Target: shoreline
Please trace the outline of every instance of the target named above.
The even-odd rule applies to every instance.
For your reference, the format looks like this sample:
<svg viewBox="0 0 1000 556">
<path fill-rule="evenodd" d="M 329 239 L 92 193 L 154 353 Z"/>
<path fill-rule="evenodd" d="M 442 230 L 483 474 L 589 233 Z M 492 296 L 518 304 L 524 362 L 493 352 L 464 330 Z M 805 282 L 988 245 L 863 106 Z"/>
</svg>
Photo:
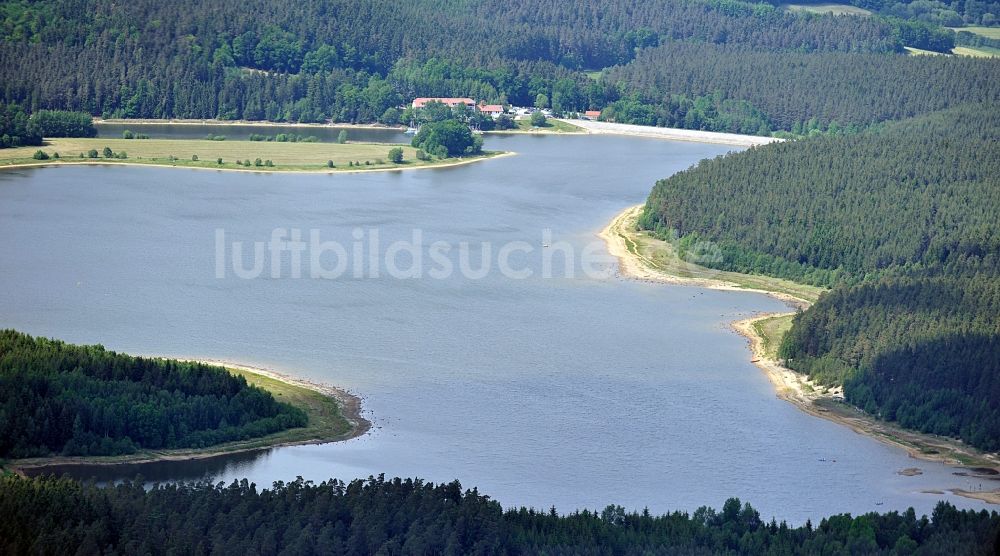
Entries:
<svg viewBox="0 0 1000 556">
<path fill-rule="evenodd" d="M 783 366 L 780 361 L 769 358 L 764 349 L 765 339 L 754 326 L 758 321 L 795 314 L 793 312 L 769 312 L 730 323 L 730 328 L 748 341 L 752 362 L 763 372 L 774 388 L 777 397 L 792 404 L 805 413 L 831 421 L 890 446 L 904 450 L 911 458 L 961 467 L 965 475 L 982 479 L 995 479 L 1000 472 L 1000 457 L 971 448 L 958 441 L 905 429 L 887 421 L 879 420 L 844 402 L 841 387 L 829 388 L 816 384 L 803 375 Z M 621 275 L 628 278 L 654 283 L 695 286 L 710 289 L 747 291 L 767 294 L 798 308 L 806 309 L 812 301 L 782 292 L 743 288 L 727 281 L 709 278 L 678 276 L 665 271 L 639 252 L 634 238 L 638 235 L 631 229 L 642 205 L 625 208 L 598 234 L 605 242 L 609 251 L 618 261 Z M 954 488 L 948 489 L 952 494 L 1000 505 L 1000 489 L 976 491 Z M 901 475 L 913 475 L 921 473 L 916 467 L 896 471 Z"/>
<path fill-rule="evenodd" d="M 730 291 L 741 291 L 768 295 L 793 307 L 805 309 L 812 303 L 809 299 L 786 292 L 745 286 L 716 276 L 725 276 L 729 273 L 712 271 L 704 268 L 699 269 L 714 276 L 683 276 L 666 272 L 657 268 L 656 263 L 638 252 L 638 248 L 633 238 L 627 237 L 629 226 L 633 224 L 644 205 L 634 205 L 617 214 L 607 226 L 598 233 L 599 237 L 605 241 L 609 253 L 618 259 L 621 274 L 635 280 L 676 285 L 692 286 L 715 290 Z M 697 269 L 691 264 L 692 269 Z"/>
<path fill-rule="evenodd" d="M 590 120 L 578 120 L 560 119 L 563 121 L 581 128 L 588 133 L 597 134 L 609 134 L 648 138 L 739 146 L 748 147 L 756 146 L 785 141 L 780 138 L 707 131 L 613 123 Z"/>
<path fill-rule="evenodd" d="M 315 424 L 300 429 L 287 429 L 262 437 L 230 442 L 204 448 L 186 448 L 142 451 L 137 453 L 117 456 L 56 456 L 5 461 L 3 467 L 16 474 L 27 477 L 25 470 L 44 472 L 46 468 L 60 466 L 110 466 L 172 461 L 193 461 L 299 445 L 315 445 L 347 441 L 367 434 L 372 429 L 372 423 L 362 415 L 361 398 L 342 388 L 297 378 L 268 369 L 223 360 L 195 358 L 178 358 L 177 361 L 192 362 L 222 367 L 232 374 L 257 376 L 321 396 L 335 403 L 340 416 L 350 427 L 346 432 L 332 434 L 328 431 L 309 431 Z M 301 438 L 286 438 L 291 434 L 300 434 L 314 432 Z M 280 395 L 263 386 L 259 386 L 276 396 Z"/>
<path fill-rule="evenodd" d="M 454 158 L 452 162 L 445 162 L 415 166 L 370 168 L 329 169 L 325 167 L 318 167 L 314 170 L 306 169 L 281 169 L 277 167 L 220 168 L 201 166 L 168 164 L 156 162 L 137 162 L 133 160 L 101 159 L 81 159 L 51 160 L 0 165 L 0 171 L 31 168 L 66 167 L 79 165 L 90 166 L 123 166 L 146 167 L 224 172 L 233 172 L 271 174 L 301 174 L 332 175 L 425 170 L 454 167 L 516 155 L 514 151 L 494 151 L 490 154 L 469 158 Z"/>
</svg>

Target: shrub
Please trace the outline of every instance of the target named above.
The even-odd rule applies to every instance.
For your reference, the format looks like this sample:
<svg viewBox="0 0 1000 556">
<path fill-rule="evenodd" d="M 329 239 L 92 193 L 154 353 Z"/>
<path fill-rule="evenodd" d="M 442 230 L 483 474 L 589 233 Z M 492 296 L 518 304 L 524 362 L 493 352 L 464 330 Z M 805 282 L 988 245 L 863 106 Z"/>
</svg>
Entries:
<svg viewBox="0 0 1000 556">
<path fill-rule="evenodd" d="M 136 137 L 135 136 L 133 132 L 129 130 L 124 130 L 122 133 L 122 138 L 128 140 L 134 139 Z"/>
<path fill-rule="evenodd" d="M 114 155 L 113 151 L 109 147 L 105 146 L 103 150 L 103 154 L 104 158 L 112 158 Z"/>
<path fill-rule="evenodd" d="M 33 159 L 38 160 L 47 160 L 50 158 L 48 154 L 41 150 L 37 150 L 33 155 Z"/>
<path fill-rule="evenodd" d="M 87 154 L 88 158 L 95 159 L 93 158 L 98 158 L 98 151 L 95 149 L 90 149 Z"/>
<path fill-rule="evenodd" d="M 390 149 L 388 155 L 388 159 L 392 162 L 396 164 L 402 163 L 404 159 L 403 153 L 403 149 L 399 147 L 395 147 Z"/>
<path fill-rule="evenodd" d="M 258 167 L 262 166 L 263 162 L 261 158 L 256 158 L 254 161 L 254 166 Z"/>
<path fill-rule="evenodd" d="M 120 159 L 124 159 L 123 160 L 128 158 L 127 153 L 124 151 L 122 151 L 116 154 L 116 158 Z"/>
<path fill-rule="evenodd" d="M 264 164 L 267 167 L 273 167 L 274 165 L 272 160 L 269 159 L 265 161 Z"/>
<path fill-rule="evenodd" d="M 416 154 L 417 155 L 415 155 L 417 159 L 422 161 L 426 161 L 430 159 L 430 157 L 427 153 L 427 152 L 422 149 L 417 149 Z"/>
<path fill-rule="evenodd" d="M 191 158 L 192 161 L 198 161 L 199 159 L 198 155 L 197 154 L 193 154 Z"/>
<path fill-rule="evenodd" d="M 221 165 L 222 163 L 223 165 L 223 158 L 219 157 L 218 159 L 217 157 L 217 164 Z"/>
<path fill-rule="evenodd" d="M 333 162 L 332 160 L 328 160 L 326 164 L 327 167 L 329 168 L 333 168 L 335 167 Z"/>
</svg>

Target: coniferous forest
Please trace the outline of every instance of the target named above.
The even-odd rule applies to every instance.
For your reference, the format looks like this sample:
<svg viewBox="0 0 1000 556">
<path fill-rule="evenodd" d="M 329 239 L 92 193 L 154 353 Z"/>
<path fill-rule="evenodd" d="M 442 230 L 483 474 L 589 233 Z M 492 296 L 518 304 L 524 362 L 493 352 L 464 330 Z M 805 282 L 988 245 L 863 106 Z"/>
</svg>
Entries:
<svg viewBox="0 0 1000 556">
<path fill-rule="evenodd" d="M 458 482 L 437 485 L 416 480 L 373 478 L 345 483 L 334 480 L 316 485 L 301 479 L 262 490 L 244 480 L 230 484 L 163 485 L 146 490 L 139 481 L 103 488 L 64 479 L 3 477 L 0 486 L 0 551 L 6 553 L 77 554 L 327 554 L 554 555 L 847 554 L 994 555 L 1000 527 L 1000 513 L 957 509 L 940 502 L 930 517 L 917 517 L 913 511 L 834 516 L 799 526 L 763 520 L 755 509 L 737 499 L 727 499 L 720 512 L 704 506 L 692 513 L 676 512 L 659 516 L 627 512 L 621 506 L 609 506 L 601 511 L 579 511 L 563 516 L 521 508 L 504 511 L 498 503 L 472 489 L 464 491 Z"/>
<path fill-rule="evenodd" d="M 134 357 L 104 350 L 101 346 L 77 346 L 30 336 L 10 330 L 0 331 L 0 458 L 18 458 L 55 455 L 122 455 L 142 449 L 199 448 L 234 440 L 244 440 L 307 424 L 303 410 L 276 401 L 271 394 L 220 368 L 202 364 Z"/>
<path fill-rule="evenodd" d="M 945 51 L 954 46 L 954 32 L 907 14 L 860 17 L 809 14 L 735 0 L 681 0 L 655 3 L 531 0 L 454 3 L 425 0 L 404 3 L 329 0 L 290 5 L 269 0 L 203 2 L 192 0 L 165 3 L 147 0 L 112 5 L 94 1 L 4 2 L 0 23 L 0 101 L 18 104 L 23 110 L 64 109 L 117 118 L 207 118 L 309 122 L 313 121 L 400 123 L 393 109 L 418 96 L 464 96 L 531 107 L 541 95 L 557 113 L 607 109 L 605 117 L 621 122 L 760 134 L 861 128 L 875 122 L 921 114 L 963 102 L 1000 100 L 1000 60 L 906 57 L 903 45 Z M 960 8 L 976 21 L 990 5 L 974 7 Z"/>
<path fill-rule="evenodd" d="M 696 239 L 717 241 L 723 257 L 713 265 L 729 270 L 777 276 L 834 288 L 796 319 L 780 350 L 788 366 L 827 384 L 844 384 L 846 399 L 873 414 L 921 431 L 957 437 L 987 451 L 1000 449 L 1000 227 L 1000 112 L 995 104 L 964 106 L 852 135 L 822 136 L 766 146 L 710 160 L 656 184 L 639 224 L 682 246 Z"/>
</svg>

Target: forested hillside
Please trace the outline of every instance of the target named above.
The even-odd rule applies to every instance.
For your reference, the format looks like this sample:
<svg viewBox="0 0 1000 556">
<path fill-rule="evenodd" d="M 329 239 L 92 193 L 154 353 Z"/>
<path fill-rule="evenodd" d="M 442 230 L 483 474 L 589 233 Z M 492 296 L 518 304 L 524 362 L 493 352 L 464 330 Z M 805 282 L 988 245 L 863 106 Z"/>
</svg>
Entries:
<svg viewBox="0 0 1000 556">
<path fill-rule="evenodd" d="M 781 352 L 788 366 L 825 383 L 843 384 L 846 400 L 880 417 L 923 432 L 958 437 L 988 452 L 1000 450 L 1000 277 L 995 266 L 985 271 L 945 272 L 914 272 L 835 289 L 798 317 L 782 343 Z"/>
<path fill-rule="evenodd" d="M 115 118 L 220 118 L 306 122 L 332 121 L 397 123 L 387 111 L 417 96 L 468 96 L 485 101 L 534 105 L 541 95 L 557 112 L 602 109 L 617 101 L 640 102 L 672 115 L 650 117 L 617 107 L 621 121 L 762 134 L 793 127 L 815 116 L 825 125 L 835 120 L 842 126 L 907 116 L 962 100 L 996 99 L 996 62 L 957 62 L 954 66 L 922 56 L 908 61 L 901 53 L 903 43 L 937 49 L 926 38 L 907 39 L 900 22 L 879 18 L 793 13 L 767 4 L 750 4 L 736 0 L 676 0 L 667 2 L 558 2 L 554 0 L 447 2 L 441 0 L 392 1 L 316 0 L 292 5 L 274 0 L 159 2 L 152 0 L 113 4 L 64 0 L 6 2 L 0 8 L 0 101 L 17 103 L 30 113 L 40 109 L 72 109 Z M 705 64 L 711 69 L 687 84 L 682 76 L 667 83 L 658 65 L 667 51 L 675 70 Z M 746 78 L 751 64 L 736 73 L 721 68 L 717 58 L 744 57 L 767 63 L 742 89 L 733 83 Z M 873 97 L 900 85 L 899 78 L 930 78 L 902 81 L 915 90 L 894 100 L 881 99 L 856 111 L 847 108 L 860 98 Z M 595 82 L 585 72 L 625 64 Z M 795 57 L 766 60 L 756 58 L 761 52 L 795 53 Z M 855 93 L 845 84 L 863 74 L 867 85 Z M 766 90 L 787 106 L 769 104 L 761 96 Z M 869 73 L 846 72 L 856 59 Z M 818 69 L 834 63 L 828 81 Z M 899 62 L 905 70 L 880 71 Z M 651 82 L 661 82 L 666 87 L 651 91 Z M 841 53 L 846 58 L 827 58 L 824 53 Z"/>
<path fill-rule="evenodd" d="M 940 502 L 930 518 L 916 516 L 914 512 L 834 516 L 798 527 L 761 519 L 757 511 L 736 499 L 727 500 L 720 512 L 703 506 L 692 514 L 676 512 L 660 516 L 626 512 L 619 506 L 609 506 L 600 513 L 585 511 L 564 516 L 524 509 L 503 511 L 499 504 L 474 490 L 463 491 L 459 482 L 437 485 L 416 480 L 372 478 L 347 484 L 334 480 L 317 485 L 300 480 L 261 491 L 245 480 L 228 485 L 163 485 L 147 490 L 138 482 L 104 488 L 56 478 L 30 480 L 7 476 L 0 480 L 0 552 L 7 554 L 119 553 L 138 554 L 482 554 L 620 555 L 671 554 L 923 554 L 994 555 L 1000 523 L 1000 514 L 958 509 Z"/>
<path fill-rule="evenodd" d="M 642 226 L 683 246 L 700 238 L 718 242 L 723 256 L 714 266 L 735 271 L 770 275 L 835 287 L 796 319 L 780 350 L 788 365 L 825 383 L 844 383 L 847 400 L 872 413 L 918 430 L 959 437 L 986 450 L 1000 449 L 1000 225 L 1000 111 L 995 104 L 964 106 L 856 135 L 816 137 L 757 148 L 708 161 L 657 183 L 640 220 Z"/>
<path fill-rule="evenodd" d="M 306 415 L 299 409 L 276 401 L 271 394 L 220 368 L 201 364 L 133 357 L 104 350 L 101 346 L 77 346 L 30 336 L 11 330 L 0 331 L 0 457 L 11 458 L 56 455 L 114 455 L 131 453 L 139 449 L 200 448 L 227 441 L 247 439 L 306 424 Z"/>
<path fill-rule="evenodd" d="M 753 50 L 724 45 L 684 43 L 643 50 L 632 63 L 606 70 L 601 82 L 619 88 L 622 98 L 612 105 L 605 115 L 622 122 L 661 126 L 698 127 L 697 112 L 683 108 L 674 95 L 680 92 L 691 98 L 716 93 L 726 99 L 740 99 L 761 113 L 772 129 L 804 134 L 813 129 L 826 130 L 833 124 L 841 129 L 865 127 L 874 122 L 908 118 L 971 102 L 1000 102 L 1000 60 L 927 56 L 896 56 L 835 52 L 805 54 L 800 52 Z"/>
</svg>

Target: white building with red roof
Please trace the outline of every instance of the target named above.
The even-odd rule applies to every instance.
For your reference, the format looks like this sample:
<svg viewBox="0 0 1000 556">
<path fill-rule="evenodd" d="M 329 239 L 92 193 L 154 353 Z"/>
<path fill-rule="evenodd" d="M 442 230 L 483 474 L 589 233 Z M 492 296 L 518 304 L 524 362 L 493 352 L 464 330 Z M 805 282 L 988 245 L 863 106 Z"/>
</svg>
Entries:
<svg viewBox="0 0 1000 556">
<path fill-rule="evenodd" d="M 413 100 L 412 107 L 415 109 L 423 108 L 428 102 L 439 102 L 449 107 L 454 107 L 460 105 L 464 105 L 474 109 L 475 105 L 475 101 L 470 98 L 435 97 L 421 97 Z"/>
<path fill-rule="evenodd" d="M 498 104 L 483 104 L 478 107 L 479 112 L 490 116 L 494 118 L 497 118 L 505 112 L 503 106 Z"/>
</svg>

